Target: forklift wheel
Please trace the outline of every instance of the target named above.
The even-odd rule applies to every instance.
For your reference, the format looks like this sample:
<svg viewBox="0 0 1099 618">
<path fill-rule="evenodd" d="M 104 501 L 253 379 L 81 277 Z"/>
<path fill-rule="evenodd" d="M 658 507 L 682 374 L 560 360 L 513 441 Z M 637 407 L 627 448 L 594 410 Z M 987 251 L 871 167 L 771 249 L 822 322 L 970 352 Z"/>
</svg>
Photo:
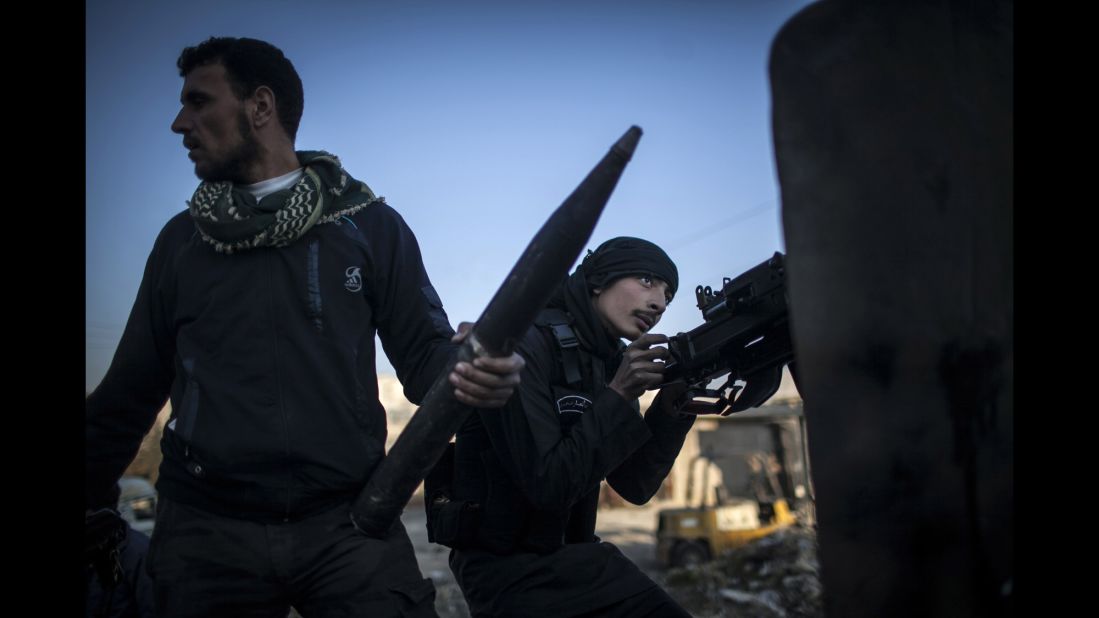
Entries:
<svg viewBox="0 0 1099 618">
<path fill-rule="evenodd" d="M 676 545 L 673 549 L 670 562 L 672 567 L 689 567 L 698 566 L 710 560 L 710 553 L 707 547 L 703 544 L 699 542 L 689 541 L 683 541 Z"/>
</svg>

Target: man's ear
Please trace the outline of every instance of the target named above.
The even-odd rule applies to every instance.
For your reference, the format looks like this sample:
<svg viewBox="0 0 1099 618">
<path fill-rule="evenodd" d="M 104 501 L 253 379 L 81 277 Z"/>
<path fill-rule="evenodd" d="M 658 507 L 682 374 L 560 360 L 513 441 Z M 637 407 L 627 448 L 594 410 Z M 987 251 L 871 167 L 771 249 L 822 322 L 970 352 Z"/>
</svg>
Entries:
<svg viewBox="0 0 1099 618">
<path fill-rule="evenodd" d="M 272 90 L 267 86 L 260 86 L 255 91 L 250 98 L 252 103 L 251 118 L 252 123 L 256 128 L 260 128 L 273 121 L 277 122 L 277 114 L 275 96 Z"/>
</svg>

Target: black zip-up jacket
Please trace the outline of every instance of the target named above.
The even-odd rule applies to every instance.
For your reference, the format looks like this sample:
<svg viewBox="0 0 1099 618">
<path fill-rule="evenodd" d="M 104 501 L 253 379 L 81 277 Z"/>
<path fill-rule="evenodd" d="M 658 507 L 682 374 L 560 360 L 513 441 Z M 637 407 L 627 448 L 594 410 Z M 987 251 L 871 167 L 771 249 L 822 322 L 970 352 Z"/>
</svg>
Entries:
<svg viewBox="0 0 1099 618">
<path fill-rule="evenodd" d="M 164 226 L 150 255 L 131 315 L 107 374 L 86 402 L 86 504 L 90 508 L 111 504 L 114 483 L 131 460 L 167 397 L 173 408 L 161 442 L 163 456 L 157 490 L 165 497 L 224 515 L 266 522 L 292 521 L 353 498 L 383 456 L 387 430 L 384 410 L 379 401 L 375 365 L 375 333 L 379 335 L 409 399 L 418 404 L 457 347 L 448 342 L 454 332 L 424 269 L 416 238 L 400 216 L 389 205 L 377 202 L 337 222 L 318 225 L 285 248 L 253 248 L 226 256 L 200 238 L 188 213 L 180 213 Z"/>
</svg>

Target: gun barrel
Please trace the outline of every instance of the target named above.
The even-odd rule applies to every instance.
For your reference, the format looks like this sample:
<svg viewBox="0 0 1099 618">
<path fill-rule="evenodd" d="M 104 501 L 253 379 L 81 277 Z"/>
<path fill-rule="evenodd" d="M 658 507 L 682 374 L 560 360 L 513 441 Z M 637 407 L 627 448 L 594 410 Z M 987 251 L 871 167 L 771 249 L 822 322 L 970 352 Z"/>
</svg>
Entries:
<svg viewBox="0 0 1099 618">
<path fill-rule="evenodd" d="M 511 354 L 517 341 L 531 325 L 587 242 L 626 165 L 630 160 L 642 134 L 640 127 L 631 126 L 548 219 L 529 244 L 474 326 L 471 335 L 459 349 L 457 355 L 436 379 L 418 410 L 372 475 L 352 506 L 351 518 L 357 529 L 370 536 L 382 538 L 396 521 L 418 485 L 425 478 L 471 410 L 455 398 L 447 377 L 458 361 L 470 361 L 478 355 L 506 356 Z"/>
</svg>

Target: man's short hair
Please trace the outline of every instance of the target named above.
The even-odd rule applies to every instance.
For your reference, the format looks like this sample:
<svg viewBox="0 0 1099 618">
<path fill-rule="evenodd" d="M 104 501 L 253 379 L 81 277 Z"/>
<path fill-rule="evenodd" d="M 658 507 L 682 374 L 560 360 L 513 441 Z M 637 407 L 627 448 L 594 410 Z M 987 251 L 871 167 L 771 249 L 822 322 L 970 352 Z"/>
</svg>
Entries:
<svg viewBox="0 0 1099 618">
<path fill-rule="evenodd" d="M 186 47 L 179 56 L 177 63 L 181 77 L 185 77 L 196 67 L 220 63 L 225 69 L 231 88 L 238 99 L 243 100 L 252 94 L 261 86 L 268 86 L 275 96 L 280 125 L 294 142 L 303 110 L 304 98 L 302 83 L 296 70 L 280 49 L 264 41 L 248 38 L 222 37 L 212 37 L 196 46 Z"/>
</svg>

